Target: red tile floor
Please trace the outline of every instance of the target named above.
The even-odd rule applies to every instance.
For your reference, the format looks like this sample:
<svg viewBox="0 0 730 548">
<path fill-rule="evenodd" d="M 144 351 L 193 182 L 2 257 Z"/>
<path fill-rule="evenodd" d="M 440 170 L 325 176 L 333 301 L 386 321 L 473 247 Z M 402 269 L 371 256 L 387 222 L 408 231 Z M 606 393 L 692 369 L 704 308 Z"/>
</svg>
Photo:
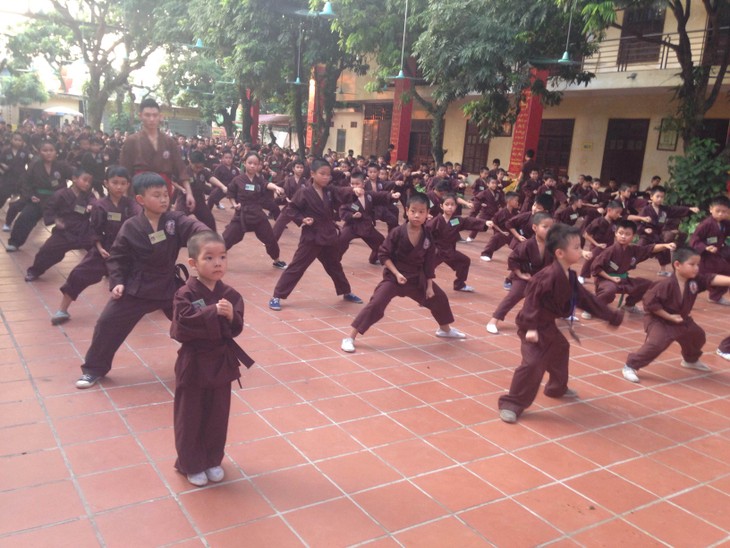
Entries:
<svg viewBox="0 0 730 548">
<path fill-rule="evenodd" d="M 172 396 L 176 344 L 168 336 L 169 323 L 161 313 L 145 317 L 117 355 L 112 372 L 100 385 L 83 392 L 73 387 L 97 317 L 108 296 L 104 283 L 88 289 L 71 309 L 73 321 L 59 328 L 48 323 L 60 297 L 58 287 L 81 255 L 73 253 L 34 284 L 23 283 L 22 275 L 47 232 L 39 226 L 26 246 L 16 254 L 0 253 L 0 455 L 0 546 L 454 546 L 616 545 L 715 546 L 730 542 L 730 364 L 714 354 L 718 341 L 730 332 L 730 311 L 699 299 L 693 316 L 708 332 L 705 360 L 714 370 L 707 375 L 680 368 L 676 345 L 643 373 L 641 385 L 629 384 L 618 373 L 627 353 L 643 341 L 640 318 L 631 317 L 615 332 L 599 321 L 580 321 L 581 346 L 572 344 L 571 385 L 581 394 L 578 401 L 551 400 L 541 395 L 516 426 L 502 423 L 497 416 L 496 399 L 504 392 L 520 357 L 511 313 L 499 336 L 486 334 L 484 326 L 503 293 L 504 250 L 489 264 L 477 260 L 485 238 L 459 248 L 471 256 L 474 294 L 451 292 L 452 273 L 445 266 L 438 269 L 439 283 L 448 291 L 459 327 L 470 336 L 464 341 L 437 340 L 430 315 L 407 300 L 393 301 L 385 319 L 359 340 L 356 354 L 343 354 L 338 345 L 359 306 L 338 299 L 321 266 L 315 263 L 278 314 L 266 305 L 279 274 L 252 235 L 231 251 L 228 281 L 246 297 L 246 328 L 239 341 L 258 363 L 243 375 L 243 390 L 235 388 L 225 462 L 226 480 L 218 485 L 195 489 L 173 469 Z M 356 293 L 367 300 L 380 277 L 380 269 L 367 265 L 365 245 L 355 242 L 343 263 Z M 299 232 L 293 225 L 282 237 L 282 258 L 292 258 Z M 653 278 L 657 264 L 651 260 L 640 272 Z M 230 212 L 215 211 L 221 226 Z"/>
</svg>

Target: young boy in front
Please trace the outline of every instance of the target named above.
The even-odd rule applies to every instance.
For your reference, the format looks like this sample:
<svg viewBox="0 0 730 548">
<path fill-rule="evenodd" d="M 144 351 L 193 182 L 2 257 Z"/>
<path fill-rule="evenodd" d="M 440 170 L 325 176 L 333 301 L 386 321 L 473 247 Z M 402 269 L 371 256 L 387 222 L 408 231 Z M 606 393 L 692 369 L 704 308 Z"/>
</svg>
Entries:
<svg viewBox="0 0 730 548">
<path fill-rule="evenodd" d="M 194 233 L 209 230 L 207 226 L 182 212 L 169 211 L 170 200 L 166 182 L 158 173 L 144 172 L 135 176 L 132 182 L 137 203 L 142 207 L 142 212 L 124 223 L 115 240 L 106 263 L 108 268 L 111 297 L 97 321 L 90 346 L 81 367 L 83 373 L 76 383 L 76 388 L 85 389 L 94 385 L 111 370 L 114 355 L 136 324 L 147 314 L 160 309 L 171 319 L 172 314 L 172 301 L 176 288 L 175 265 L 180 250 Z"/>
<path fill-rule="evenodd" d="M 428 217 L 429 197 L 420 193 L 414 193 L 409 197 L 407 211 L 408 221 L 391 231 L 379 251 L 379 261 L 384 265 L 383 278 L 376 288 L 369 302 L 353 321 L 350 336 L 342 340 L 341 349 L 347 352 L 355 352 L 354 342 L 358 334 L 364 334 L 369 328 L 383 317 L 386 308 L 394 297 L 409 297 L 429 310 L 439 325 L 436 337 L 464 339 L 466 335 L 450 326 L 454 319 L 446 294 L 434 283 L 436 258 L 433 238 L 424 225 Z"/>
<path fill-rule="evenodd" d="M 580 231 L 576 228 L 556 223 L 549 231 L 546 240 L 546 252 L 554 256 L 554 262 L 530 279 L 526 292 L 525 303 L 516 320 L 521 344 L 522 363 L 515 371 L 508 394 L 499 398 L 500 419 L 508 423 L 515 423 L 523 411 L 532 404 L 538 392 L 543 375 L 546 370 L 550 376 L 543 390 L 546 396 L 555 398 L 568 397 L 577 397 L 576 393 L 568 387 L 569 343 L 555 324 L 556 319 L 574 316 L 576 306 L 583 308 L 614 326 L 621 325 L 624 312 L 610 309 L 578 283 L 576 274 L 570 267 L 578 263 L 581 258 Z"/>
<path fill-rule="evenodd" d="M 254 362 L 233 339 L 243 331 L 244 302 L 240 294 L 222 281 L 227 269 L 226 247 L 222 237 L 214 231 L 195 233 L 187 243 L 189 257 L 188 264 L 197 272 L 175 293 L 170 336 L 181 344 L 175 366 L 174 427 L 177 456 L 175 467 L 192 485 L 203 486 L 210 482 L 221 482 L 225 476 L 221 465 L 224 455 L 231 400 L 231 382 L 240 378 L 239 361 L 250 368 Z"/>
<path fill-rule="evenodd" d="M 656 283 L 646 292 L 643 300 L 645 313 L 644 322 L 646 334 L 645 342 L 639 350 L 629 354 L 621 373 L 626 380 L 636 383 L 640 382 L 637 371 L 651 363 L 676 340 L 680 344 L 682 356 L 681 367 L 706 372 L 710 371 L 709 367 L 700 361 L 706 338 L 704 330 L 694 322 L 690 315 L 698 294 L 711 286 L 726 287 L 730 286 L 730 276 L 710 274 L 700 274 L 700 256 L 698 252 L 690 248 L 683 247 L 676 250 L 672 256 L 673 275 L 669 278 Z"/>
</svg>

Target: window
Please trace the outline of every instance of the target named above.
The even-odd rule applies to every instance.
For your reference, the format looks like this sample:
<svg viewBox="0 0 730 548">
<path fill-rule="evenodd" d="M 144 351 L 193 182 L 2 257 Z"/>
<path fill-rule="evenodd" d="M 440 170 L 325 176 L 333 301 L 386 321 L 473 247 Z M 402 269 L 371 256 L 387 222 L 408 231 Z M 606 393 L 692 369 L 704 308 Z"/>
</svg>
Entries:
<svg viewBox="0 0 730 548">
<path fill-rule="evenodd" d="M 705 38 L 705 45 L 704 56 L 710 58 L 703 61 L 708 62 L 713 65 L 720 65 L 724 54 L 727 48 L 730 47 L 730 32 L 727 31 L 730 27 L 730 4 L 721 2 L 718 7 L 716 22 L 716 28 L 711 28 L 709 19 L 708 22 L 707 34 Z M 717 40 L 717 44 L 712 44 L 715 37 Z"/>
<path fill-rule="evenodd" d="M 487 166 L 488 153 L 489 149 L 489 141 L 480 136 L 478 126 L 470 121 L 467 121 L 466 128 L 464 149 L 462 163 L 463 169 L 472 174 L 477 174 L 481 168 Z"/>
<path fill-rule="evenodd" d="M 618 57 L 618 64 L 620 69 L 632 64 L 645 64 L 658 63 L 660 59 L 661 44 L 648 42 L 636 37 L 637 34 L 659 38 L 663 35 L 666 2 L 657 2 L 653 5 L 639 8 L 629 8 L 624 11 L 624 15 Z"/>
<path fill-rule="evenodd" d="M 344 153 L 346 150 L 346 129 L 337 129 L 336 146 L 336 151 Z"/>
<path fill-rule="evenodd" d="M 558 119 L 556 120 L 543 120 L 541 125 L 537 151 L 536 161 L 543 171 L 549 172 L 556 176 L 568 174 L 568 170 L 573 136 L 574 123 L 574 119 Z"/>
<path fill-rule="evenodd" d="M 703 139 L 712 139 L 717 142 L 720 150 L 725 147 L 728 139 L 728 131 L 730 123 L 730 120 L 726 119 L 705 119 L 703 122 L 699 137 Z"/>
</svg>

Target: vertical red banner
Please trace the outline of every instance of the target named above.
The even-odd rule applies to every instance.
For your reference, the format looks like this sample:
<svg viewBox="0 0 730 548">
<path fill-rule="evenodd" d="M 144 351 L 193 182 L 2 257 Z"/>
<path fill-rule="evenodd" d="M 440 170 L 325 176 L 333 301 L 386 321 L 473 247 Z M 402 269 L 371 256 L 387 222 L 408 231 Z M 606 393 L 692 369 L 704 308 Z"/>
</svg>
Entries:
<svg viewBox="0 0 730 548">
<path fill-rule="evenodd" d="M 529 88 L 525 93 L 521 109 L 513 128 L 512 139 L 512 145 L 508 170 L 511 175 L 517 177 L 521 171 L 526 151 L 531 149 L 537 151 L 543 112 L 543 107 L 539 98 L 533 97 Z M 532 79 L 547 80 L 547 71 L 532 70 Z"/>
<path fill-rule="evenodd" d="M 408 161 L 413 101 L 411 100 L 404 101 L 403 95 L 408 93 L 412 85 L 412 80 L 407 78 L 395 79 L 395 86 L 390 141 L 395 147 L 391 157 L 391 165 L 398 161 Z"/>
</svg>

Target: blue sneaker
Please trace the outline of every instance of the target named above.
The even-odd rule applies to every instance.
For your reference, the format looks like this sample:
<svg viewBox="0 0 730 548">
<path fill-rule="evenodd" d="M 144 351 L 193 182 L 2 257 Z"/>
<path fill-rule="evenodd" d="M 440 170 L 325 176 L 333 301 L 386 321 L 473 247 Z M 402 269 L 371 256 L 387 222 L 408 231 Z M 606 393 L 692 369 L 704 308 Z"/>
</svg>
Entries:
<svg viewBox="0 0 730 548">
<path fill-rule="evenodd" d="M 269 304 L 269 308 L 272 310 L 276 311 L 280 311 L 282 307 L 281 306 L 280 299 L 275 297 L 274 297 L 270 299 Z"/>
<path fill-rule="evenodd" d="M 512 282 L 508 280 L 505 280 L 504 284 L 503 282 L 503 288 L 508 291 L 511 290 L 512 286 Z"/>
<path fill-rule="evenodd" d="M 342 296 L 345 301 L 357 304 L 362 304 L 363 300 L 357 296 L 352 293 L 348 293 Z"/>
</svg>

